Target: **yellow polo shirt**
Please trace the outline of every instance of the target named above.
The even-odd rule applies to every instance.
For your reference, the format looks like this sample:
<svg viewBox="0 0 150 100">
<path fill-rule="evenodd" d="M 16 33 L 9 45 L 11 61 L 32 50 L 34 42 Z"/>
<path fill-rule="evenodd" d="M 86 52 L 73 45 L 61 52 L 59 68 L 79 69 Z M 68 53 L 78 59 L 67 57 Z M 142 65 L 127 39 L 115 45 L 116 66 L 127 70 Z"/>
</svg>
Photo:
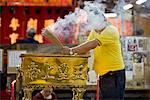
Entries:
<svg viewBox="0 0 150 100">
<path fill-rule="evenodd" d="M 96 73 L 101 76 L 105 74 L 110 71 L 115 71 L 124 69 L 124 65 L 121 49 L 120 36 L 118 30 L 112 25 L 107 25 L 107 26 L 100 34 L 96 32 L 93 29 L 91 32 L 87 40 L 87 41 L 95 39 L 98 39 L 100 43 L 100 46 L 97 46 L 94 50 L 94 64 L 93 66 Z"/>
</svg>

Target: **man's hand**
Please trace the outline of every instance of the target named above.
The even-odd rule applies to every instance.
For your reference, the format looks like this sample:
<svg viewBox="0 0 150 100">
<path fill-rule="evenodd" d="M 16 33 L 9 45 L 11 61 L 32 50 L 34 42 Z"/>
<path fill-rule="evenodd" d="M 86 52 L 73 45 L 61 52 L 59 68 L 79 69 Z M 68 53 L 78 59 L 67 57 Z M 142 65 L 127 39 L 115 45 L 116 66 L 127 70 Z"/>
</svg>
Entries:
<svg viewBox="0 0 150 100">
<path fill-rule="evenodd" d="M 63 46 L 63 48 L 61 52 L 62 54 L 69 55 L 70 50 L 69 47 L 65 46 Z"/>
</svg>

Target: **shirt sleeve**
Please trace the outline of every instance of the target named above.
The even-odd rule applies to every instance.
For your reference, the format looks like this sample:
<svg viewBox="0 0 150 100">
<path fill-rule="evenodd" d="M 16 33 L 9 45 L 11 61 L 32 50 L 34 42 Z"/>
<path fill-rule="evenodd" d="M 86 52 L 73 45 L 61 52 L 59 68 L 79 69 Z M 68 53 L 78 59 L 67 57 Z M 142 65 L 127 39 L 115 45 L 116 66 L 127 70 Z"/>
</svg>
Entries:
<svg viewBox="0 0 150 100">
<path fill-rule="evenodd" d="M 87 41 L 93 40 L 94 38 L 94 34 L 93 30 L 92 30 L 89 35 L 87 39 Z"/>
<path fill-rule="evenodd" d="M 115 41 L 114 42 L 115 38 L 115 30 L 111 28 L 108 28 L 100 34 L 99 35 L 98 37 L 97 35 L 97 39 L 100 41 L 101 45 L 113 44 Z"/>
<path fill-rule="evenodd" d="M 99 34 L 97 33 L 93 30 L 92 30 L 89 35 L 86 42 L 96 39 L 98 40 L 98 44 L 100 47 L 101 44 L 99 40 L 97 38 Z"/>
</svg>

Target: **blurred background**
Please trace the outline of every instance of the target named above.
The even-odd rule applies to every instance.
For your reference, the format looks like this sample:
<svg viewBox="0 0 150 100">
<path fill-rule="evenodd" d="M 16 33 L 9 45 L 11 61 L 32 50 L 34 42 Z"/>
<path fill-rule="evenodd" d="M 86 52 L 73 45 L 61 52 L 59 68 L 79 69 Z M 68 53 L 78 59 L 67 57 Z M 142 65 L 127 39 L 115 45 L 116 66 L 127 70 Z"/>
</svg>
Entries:
<svg viewBox="0 0 150 100">
<path fill-rule="evenodd" d="M 12 81 L 16 79 L 17 73 L 17 68 L 21 63 L 19 56 L 23 53 L 49 53 L 56 54 L 59 52 L 59 48 L 52 43 L 53 42 L 46 39 L 41 34 L 41 30 L 55 23 L 59 17 L 62 18 L 70 13 L 75 11 L 76 8 L 83 8 L 83 1 L 95 1 L 103 5 L 104 5 L 104 12 L 109 22 L 110 22 L 118 28 L 121 38 L 123 54 L 124 59 L 126 67 L 126 80 L 127 78 L 126 87 L 126 92 L 125 99 L 129 100 L 138 99 L 146 100 L 150 99 L 150 55 L 150 26 L 149 28 L 150 22 L 150 0 L 0 0 L 0 71 L 6 74 L 7 78 L 7 84 L 8 90 L 11 90 L 11 85 Z M 79 33 L 69 33 L 67 37 L 60 37 L 63 39 L 60 39 L 63 44 L 71 47 L 83 43 L 87 38 L 88 34 L 83 33 Z M 21 40 L 26 38 L 26 30 L 29 28 L 34 28 L 36 32 L 34 39 L 40 43 L 35 45 L 31 44 L 17 44 L 17 40 Z M 88 81 L 89 87 L 85 93 L 85 99 L 90 100 L 94 100 L 95 96 L 96 86 L 95 88 L 96 80 L 94 76 L 93 78 L 94 82 Z M 90 65 L 92 62 L 92 58 L 89 58 L 89 69 L 92 70 L 92 65 Z M 67 96 L 71 96 L 70 91 L 64 95 Z M 58 91 L 59 94 L 62 94 L 63 92 Z M 63 98 L 63 96 L 60 95 L 60 98 Z"/>
</svg>

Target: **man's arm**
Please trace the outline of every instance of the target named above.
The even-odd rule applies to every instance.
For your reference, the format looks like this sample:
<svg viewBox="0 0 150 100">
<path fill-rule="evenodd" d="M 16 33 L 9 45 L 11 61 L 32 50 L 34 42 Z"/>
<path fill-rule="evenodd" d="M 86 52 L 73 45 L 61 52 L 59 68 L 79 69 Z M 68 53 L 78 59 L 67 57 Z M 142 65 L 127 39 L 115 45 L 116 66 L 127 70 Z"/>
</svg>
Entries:
<svg viewBox="0 0 150 100">
<path fill-rule="evenodd" d="M 70 49 L 72 49 L 72 51 L 75 55 L 75 53 L 80 54 L 84 54 L 91 50 L 92 49 L 93 49 L 98 46 L 100 45 L 100 43 L 98 39 L 94 39 L 94 40 L 89 41 L 82 44 L 78 46 L 72 48 L 64 47 L 63 52 L 63 54 L 70 54 Z"/>
</svg>

